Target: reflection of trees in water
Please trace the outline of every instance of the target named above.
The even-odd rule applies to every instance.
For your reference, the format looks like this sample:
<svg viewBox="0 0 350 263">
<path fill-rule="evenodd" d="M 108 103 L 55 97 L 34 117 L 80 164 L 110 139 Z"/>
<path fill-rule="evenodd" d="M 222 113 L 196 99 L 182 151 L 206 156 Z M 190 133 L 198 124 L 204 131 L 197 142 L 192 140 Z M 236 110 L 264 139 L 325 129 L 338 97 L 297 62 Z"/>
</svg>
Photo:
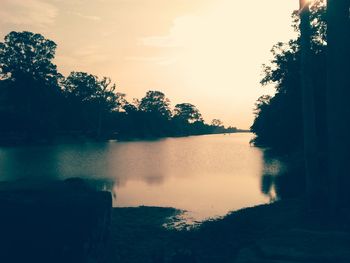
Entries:
<svg viewBox="0 0 350 263">
<path fill-rule="evenodd" d="M 271 203 L 272 202 L 276 199 L 275 186 L 274 188 L 275 179 L 274 181 L 275 177 L 273 175 L 269 174 L 263 174 L 261 180 L 261 189 L 262 193 L 269 197 Z"/>
<path fill-rule="evenodd" d="M 145 182 L 150 185 L 159 185 L 163 183 L 165 178 L 163 175 L 158 174 L 154 174 L 152 175 L 146 176 L 144 179 Z"/>
<path fill-rule="evenodd" d="M 301 153 L 297 153 L 290 155 L 279 156 L 275 154 L 270 151 L 264 151 L 264 168 L 261 180 L 261 189 L 262 193 L 269 197 L 270 201 L 274 201 L 278 199 L 285 199 L 298 197 L 303 195 L 305 191 L 305 180 L 304 167 L 301 156 L 300 157 Z"/>
</svg>

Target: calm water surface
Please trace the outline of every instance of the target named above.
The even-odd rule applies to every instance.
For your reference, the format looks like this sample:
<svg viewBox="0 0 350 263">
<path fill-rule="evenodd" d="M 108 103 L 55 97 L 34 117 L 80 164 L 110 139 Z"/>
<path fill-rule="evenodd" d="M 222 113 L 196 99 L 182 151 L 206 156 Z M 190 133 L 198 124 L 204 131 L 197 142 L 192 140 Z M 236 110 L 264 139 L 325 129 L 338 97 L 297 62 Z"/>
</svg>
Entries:
<svg viewBox="0 0 350 263">
<path fill-rule="evenodd" d="M 186 210 L 197 220 L 217 216 L 222 216 L 230 211 L 253 205 L 269 202 L 269 197 L 262 193 L 261 178 L 266 171 L 271 174 L 278 168 L 274 162 L 265 160 L 262 150 L 248 145 L 253 134 L 245 133 L 238 133 L 229 135 L 218 135 L 198 136 L 182 138 L 170 138 L 154 141 L 91 143 L 69 144 L 61 144 L 46 146 L 24 147 L 8 147 L 0 148 L 0 181 L 19 180 L 62 179 L 73 177 L 81 177 L 91 181 L 100 188 L 113 191 L 117 195 L 113 205 L 119 207 L 144 205 L 173 207 Z"/>
</svg>

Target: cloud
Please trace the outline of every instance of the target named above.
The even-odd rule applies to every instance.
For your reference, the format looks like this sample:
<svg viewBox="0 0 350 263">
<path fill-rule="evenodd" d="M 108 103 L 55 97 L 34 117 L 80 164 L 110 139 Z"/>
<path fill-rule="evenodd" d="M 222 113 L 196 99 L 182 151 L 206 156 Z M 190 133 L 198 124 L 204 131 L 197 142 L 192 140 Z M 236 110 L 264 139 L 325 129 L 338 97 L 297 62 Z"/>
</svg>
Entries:
<svg viewBox="0 0 350 263">
<path fill-rule="evenodd" d="M 21 25 L 32 26 L 45 27 L 54 23 L 58 13 L 58 9 L 53 5 L 45 2 L 41 0 L 1 0 L 0 19 L 0 24 L 5 25 Z"/>
<path fill-rule="evenodd" d="M 140 41 L 141 45 L 150 47 L 165 48 L 175 48 L 182 47 L 187 44 L 187 40 L 194 37 L 190 35 L 196 31 L 190 32 L 188 29 L 189 26 L 194 29 L 200 26 L 201 21 L 198 17 L 191 15 L 179 17 L 173 21 L 173 26 L 170 31 L 167 35 L 159 36 L 150 36 L 141 38 Z"/>
<path fill-rule="evenodd" d="M 150 63 L 154 63 L 158 65 L 164 65 L 164 66 L 173 64 L 177 62 L 177 58 L 169 57 L 157 57 L 137 56 L 133 56 L 131 57 L 127 57 L 126 60 L 130 61 L 134 61 Z"/>
<path fill-rule="evenodd" d="M 256 0 L 251 1 L 215 0 L 215 4 L 201 12 L 185 14 L 176 18 L 169 29 L 161 34 L 151 34 L 139 39 L 138 44 L 151 54 L 175 59 L 177 63 L 161 72 L 178 85 L 177 92 L 181 92 L 190 98 L 196 98 L 200 95 L 204 111 L 212 118 L 211 112 L 215 112 L 220 116 L 225 116 L 225 123 L 234 121 L 241 127 L 248 128 L 251 124 L 252 118 L 251 107 L 259 96 L 270 91 L 259 89 L 260 83 L 261 64 L 269 61 L 271 55 L 269 51 L 272 45 L 278 41 L 287 41 L 293 37 L 293 32 L 290 28 L 290 13 L 296 3 L 285 3 L 279 0 L 272 0 L 264 1 Z M 141 57 L 136 59 L 159 65 L 159 60 Z M 216 104 L 220 99 L 220 107 Z"/>
<path fill-rule="evenodd" d="M 145 37 L 140 39 L 140 43 L 145 46 L 156 47 L 178 47 L 179 45 L 179 43 L 177 43 L 176 39 L 175 39 L 171 36 L 151 36 L 149 37 Z"/>
<path fill-rule="evenodd" d="M 69 12 L 69 13 L 77 16 L 81 18 L 86 19 L 93 21 L 100 21 L 101 19 L 102 18 L 98 16 L 86 15 L 83 14 L 78 12 Z"/>
</svg>

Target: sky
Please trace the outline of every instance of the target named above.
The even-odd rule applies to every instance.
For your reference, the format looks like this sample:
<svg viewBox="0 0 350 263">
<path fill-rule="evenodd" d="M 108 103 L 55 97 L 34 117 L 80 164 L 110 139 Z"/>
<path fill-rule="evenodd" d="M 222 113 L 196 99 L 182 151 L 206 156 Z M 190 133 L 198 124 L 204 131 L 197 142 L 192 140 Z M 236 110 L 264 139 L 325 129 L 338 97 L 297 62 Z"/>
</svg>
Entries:
<svg viewBox="0 0 350 263">
<path fill-rule="evenodd" d="M 250 127 L 254 118 L 253 112 L 254 104 L 258 97 L 264 94 L 272 94 L 273 87 L 262 87 L 259 83 L 262 76 L 262 64 L 269 62 L 272 58 L 270 51 L 273 45 L 280 41 L 287 41 L 295 36 L 291 24 L 291 13 L 298 8 L 299 1 L 292 0 L 156 0 L 1 0 L 0 17 L 0 42 L 9 31 L 30 31 L 42 34 L 58 44 L 55 61 L 60 72 L 66 76 L 72 71 L 83 71 L 97 75 L 110 77 L 117 85 L 119 92 L 126 93 L 129 100 L 143 97 L 148 90 L 160 90 L 170 99 L 173 107 L 178 103 L 187 102 L 196 105 L 208 123 L 214 118 L 222 120 L 224 124 L 246 129 Z"/>
</svg>

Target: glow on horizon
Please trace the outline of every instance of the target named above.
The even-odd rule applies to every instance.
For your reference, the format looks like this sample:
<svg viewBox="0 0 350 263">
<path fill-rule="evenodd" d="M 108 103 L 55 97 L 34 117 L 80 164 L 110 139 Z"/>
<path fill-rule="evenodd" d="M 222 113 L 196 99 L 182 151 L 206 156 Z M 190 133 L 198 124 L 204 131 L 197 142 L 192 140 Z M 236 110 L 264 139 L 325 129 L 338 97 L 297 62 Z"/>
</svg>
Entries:
<svg viewBox="0 0 350 263">
<path fill-rule="evenodd" d="M 130 99 L 143 96 L 147 90 L 161 90 L 172 100 L 172 106 L 181 102 L 190 102 L 197 106 L 208 122 L 215 117 L 223 120 L 225 124 L 248 129 L 253 119 L 253 108 L 256 100 L 261 94 L 272 93 L 272 89 L 262 89 L 259 83 L 261 76 L 261 65 L 268 62 L 271 57 L 269 50 L 277 41 L 286 41 L 294 36 L 290 17 L 293 10 L 297 10 L 299 3 L 295 0 L 240 1 L 236 0 L 175 0 L 171 1 L 157 0 L 120 0 L 96 0 L 87 2 L 80 0 L 2 0 L 2 8 L 0 12 L 0 35 L 1 39 L 9 32 L 27 30 L 40 33 L 58 43 L 56 62 L 60 71 L 66 75 L 71 71 L 85 71 L 101 76 L 109 76 L 116 82 L 120 92 L 126 93 Z"/>
</svg>

